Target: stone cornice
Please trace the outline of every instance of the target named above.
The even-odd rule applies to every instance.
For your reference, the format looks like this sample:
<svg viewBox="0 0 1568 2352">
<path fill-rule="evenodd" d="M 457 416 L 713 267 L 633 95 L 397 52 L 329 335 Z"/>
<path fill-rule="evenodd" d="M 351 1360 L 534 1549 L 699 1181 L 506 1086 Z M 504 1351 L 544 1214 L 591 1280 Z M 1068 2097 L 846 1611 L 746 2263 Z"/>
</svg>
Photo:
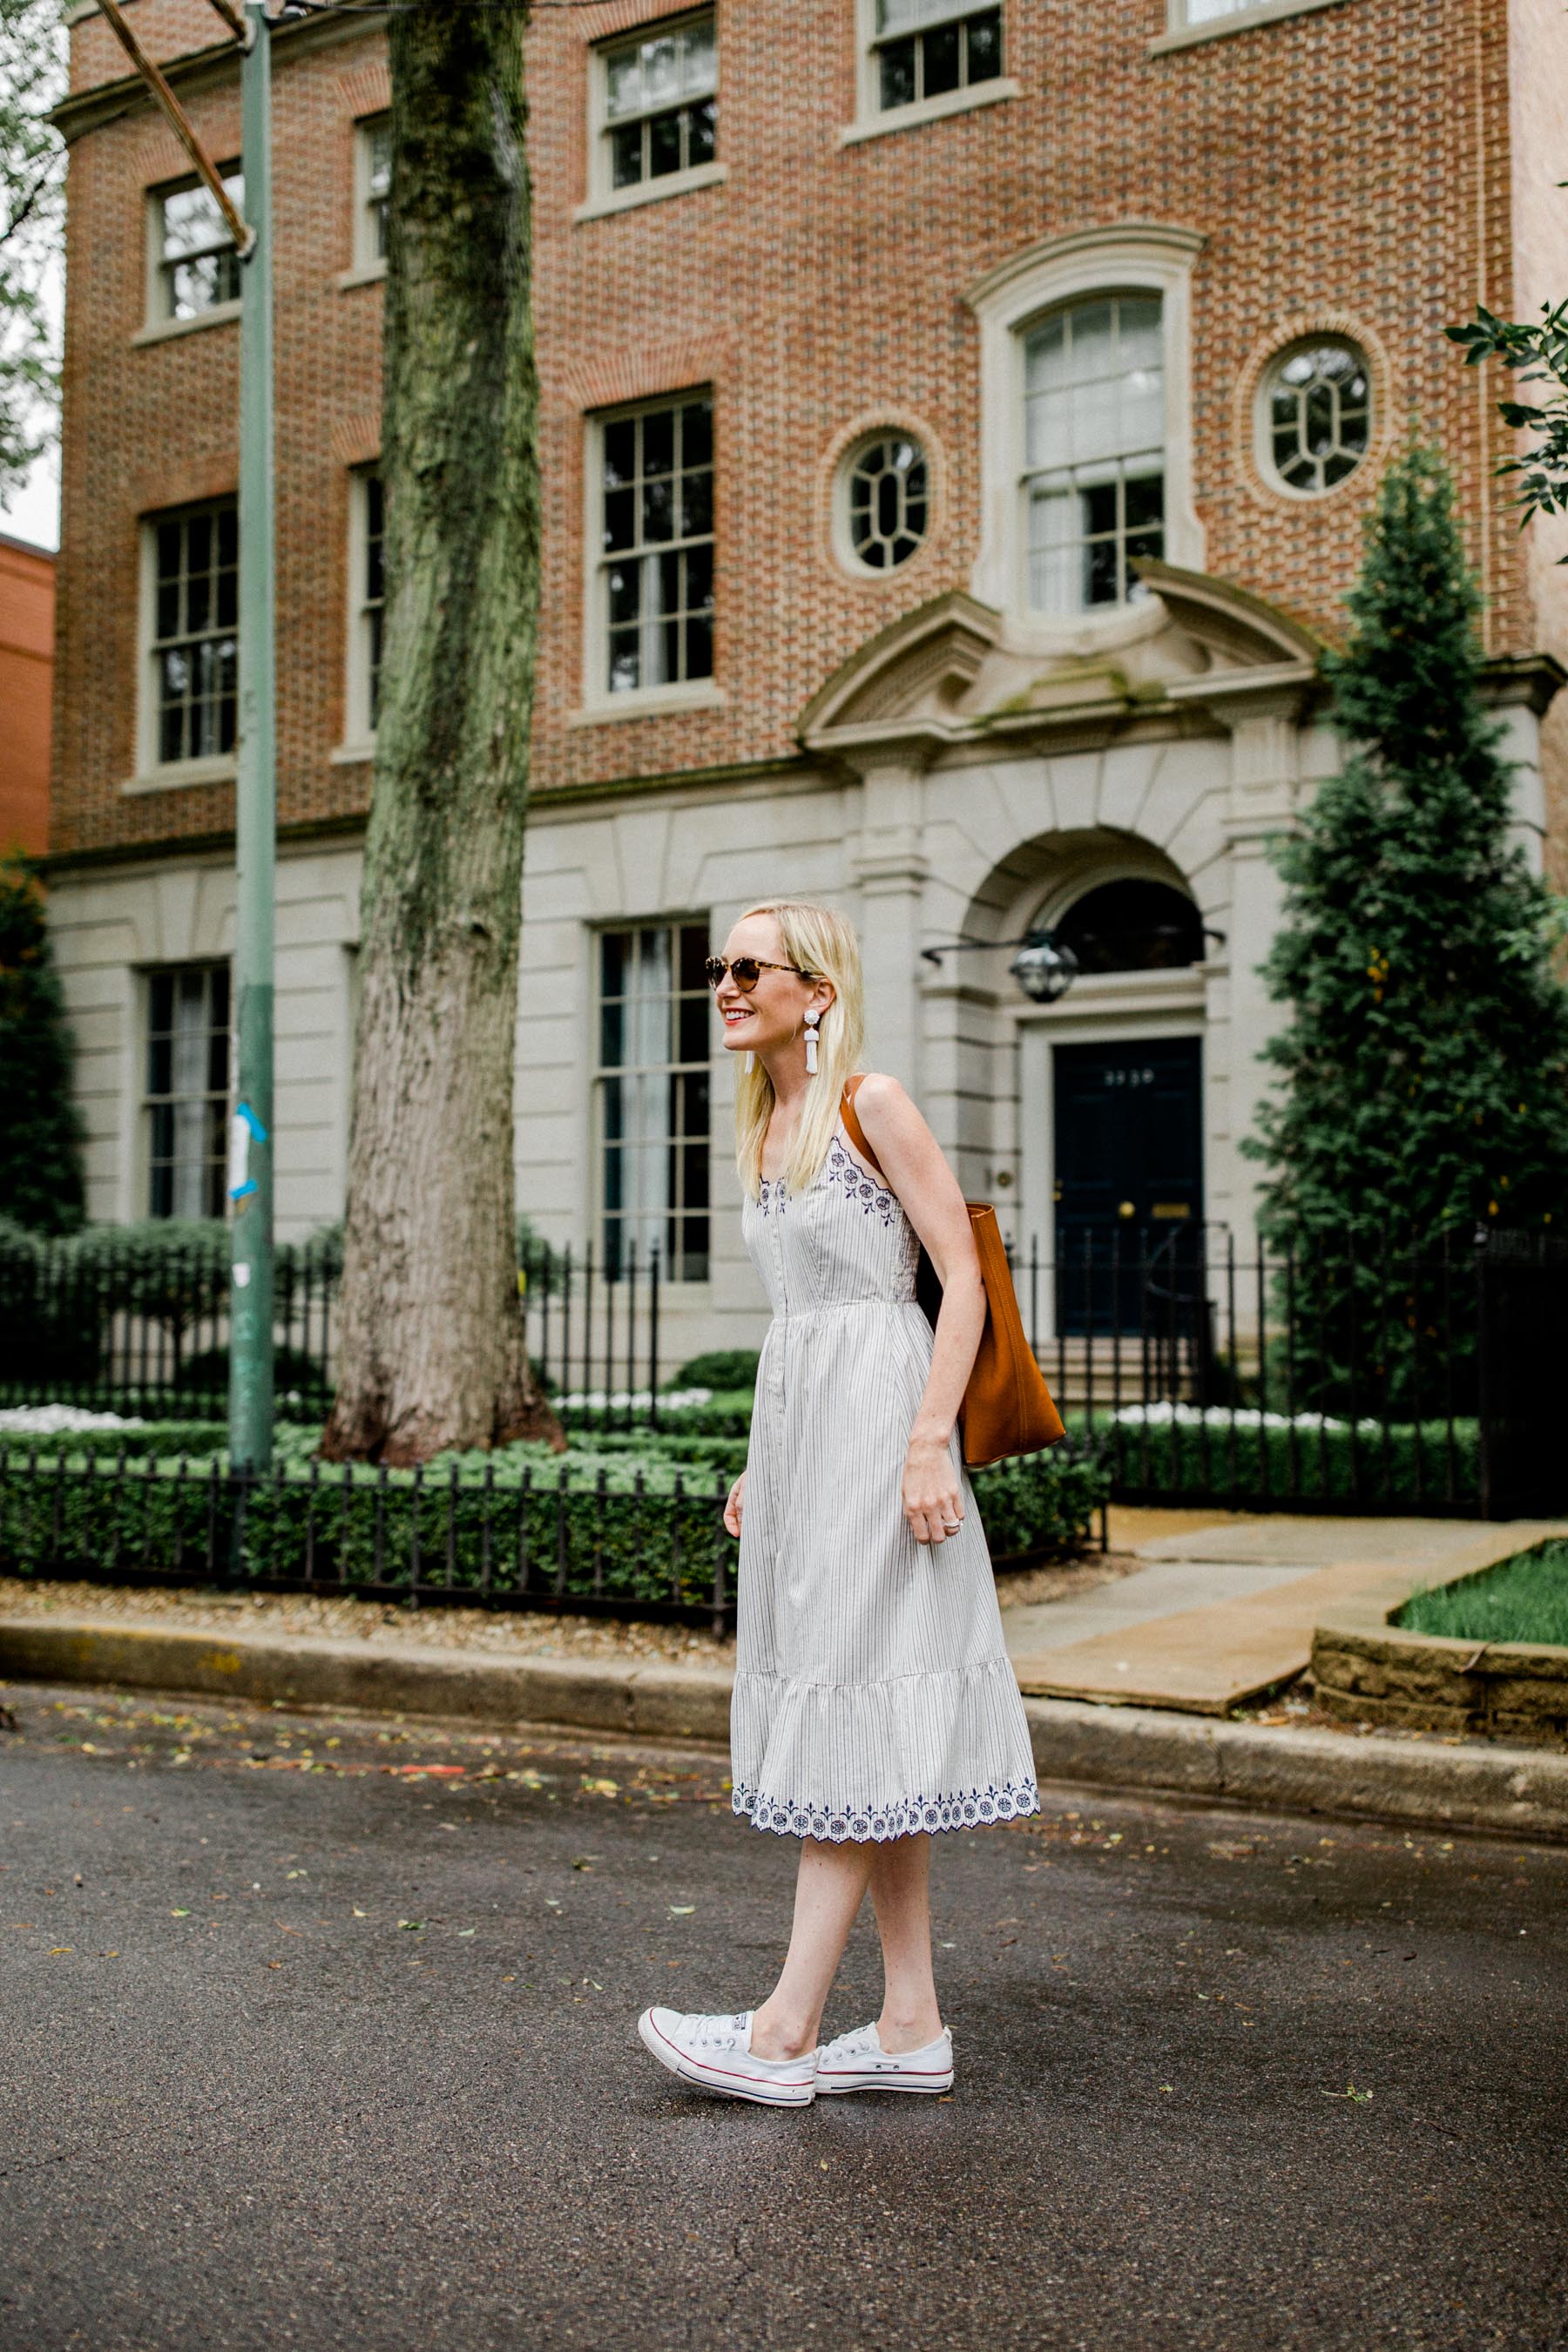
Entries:
<svg viewBox="0 0 1568 2352">
<path fill-rule="evenodd" d="M 138 75 L 132 72 L 69 94 L 51 111 L 49 119 L 68 144 L 136 108 L 154 108 L 154 101 Z M 271 35 L 279 65 L 310 51 L 360 40 L 384 30 L 386 14 L 380 9 L 310 16 L 276 24 Z M 237 80 L 240 52 L 235 41 L 229 39 L 158 63 L 173 86 L 184 92 Z"/>
</svg>

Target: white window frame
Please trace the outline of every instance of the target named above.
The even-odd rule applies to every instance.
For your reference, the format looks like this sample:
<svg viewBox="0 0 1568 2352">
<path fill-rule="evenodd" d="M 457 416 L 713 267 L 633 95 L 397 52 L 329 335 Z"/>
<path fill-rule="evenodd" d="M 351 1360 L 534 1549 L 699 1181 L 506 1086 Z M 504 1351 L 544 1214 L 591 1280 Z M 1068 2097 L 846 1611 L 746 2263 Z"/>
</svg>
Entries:
<svg viewBox="0 0 1568 2352">
<path fill-rule="evenodd" d="M 1239 4 L 1219 16 L 1194 18 L 1191 13 L 1191 0 L 1168 0 L 1167 33 L 1150 43 L 1150 54 L 1184 47 L 1262 27 L 1297 16 L 1349 4 L 1349 0 L 1239 0 Z"/>
<path fill-rule="evenodd" d="M 1253 397 L 1254 463 L 1263 482 L 1278 496 L 1300 504 L 1316 505 L 1364 483 L 1364 468 L 1378 448 L 1381 424 L 1378 379 L 1371 353 L 1359 337 L 1343 330 L 1327 329 L 1293 337 L 1277 348 L 1258 373 Z M 1294 355 L 1327 343 L 1356 352 L 1367 385 L 1367 441 L 1354 462 L 1338 481 L 1324 486 L 1304 488 L 1289 482 L 1278 468 L 1273 447 L 1272 394 L 1278 372 Z"/>
<path fill-rule="evenodd" d="M 160 750 L 160 714 L 156 662 L 157 531 L 160 525 L 202 511 L 215 512 L 225 506 L 238 509 L 237 498 L 220 498 L 152 512 L 142 518 L 138 621 L 137 773 L 121 787 L 130 793 L 234 780 L 237 771 L 237 750 L 163 762 Z M 237 609 L 234 635 L 238 641 Z"/>
<path fill-rule="evenodd" d="M 229 1106 L 233 1099 L 236 1063 L 232 965 L 226 957 L 208 957 L 144 967 L 140 973 L 139 1082 L 141 1153 L 140 1188 L 142 1205 L 136 1213 L 151 1218 L 174 1217 L 183 1213 L 176 1206 L 162 1213 L 152 1206 L 157 1162 L 153 1150 L 154 1116 L 161 1104 L 183 1101 L 218 1108 L 216 1149 L 201 1154 L 200 1163 L 218 1202 L 216 1207 L 204 1207 L 198 1213 L 205 1221 L 220 1222 L 226 1212 L 226 1180 Z M 205 1086 L 183 1095 L 174 1092 L 154 1096 L 150 1086 L 154 983 L 188 973 L 203 975 L 207 983 L 204 997 L 210 1010 L 212 979 L 221 971 L 226 982 L 225 1087 L 221 1097 Z M 215 1031 L 209 1017 L 205 1032 L 204 1068 Z"/>
<path fill-rule="evenodd" d="M 832 491 L 832 541 L 838 563 L 856 582 L 884 583 L 907 573 L 931 546 L 936 520 L 936 470 L 926 436 L 891 422 L 858 433 L 842 452 L 835 467 Z M 925 523 L 912 551 L 897 564 L 882 568 L 868 563 L 855 544 L 850 508 L 852 478 L 858 462 L 875 446 L 885 441 L 904 441 L 916 448 L 925 478 Z"/>
<path fill-rule="evenodd" d="M 669 1035 L 678 1037 L 678 1017 L 673 1008 L 697 992 L 680 988 L 679 934 L 689 927 L 711 937 L 710 917 L 689 912 L 673 916 L 621 917 L 595 927 L 591 933 L 593 1032 L 591 1131 L 594 1171 L 592 1193 L 595 1253 L 605 1265 L 611 1225 L 635 1228 L 637 1220 L 683 1221 L 689 1215 L 705 1215 L 708 1224 L 707 1273 L 689 1276 L 679 1270 L 660 1243 L 660 1279 L 690 1291 L 712 1279 L 717 1207 L 712 1195 L 711 1167 L 715 1108 L 715 1058 L 710 1033 L 705 1058 L 690 1061 L 670 1058 L 606 1064 L 603 1057 L 603 940 L 609 935 L 633 936 L 641 931 L 663 931 L 670 941 L 670 992 L 662 1001 L 669 1009 Z M 689 1210 L 683 1199 L 657 1207 L 609 1209 L 607 1198 L 608 1148 L 605 1100 L 607 1083 L 622 1077 L 661 1074 L 670 1080 L 705 1071 L 708 1078 L 708 1122 L 705 1135 L 667 1135 L 658 1140 L 684 1147 L 700 1143 L 709 1181 L 709 1201 Z M 647 1258 L 639 1249 L 640 1270 L 646 1275 Z M 704 1018 L 707 1023 L 707 987 L 704 982 Z"/>
<path fill-rule="evenodd" d="M 603 439 L 605 426 L 626 418 L 677 407 L 701 397 L 709 402 L 713 425 L 714 525 L 710 539 L 717 570 L 718 542 L 717 488 L 719 467 L 718 404 L 711 386 L 692 385 L 590 414 L 584 420 L 584 688 L 579 720 L 595 721 L 667 709 L 721 705 L 728 699 L 717 682 L 717 646 L 714 670 L 705 678 L 687 679 L 612 692 L 606 682 L 608 647 L 607 562 L 602 547 Z"/>
<path fill-rule="evenodd" d="M 373 654 L 373 612 L 384 612 L 384 595 L 379 604 L 369 596 L 367 573 L 370 541 L 370 497 L 372 479 L 380 476 L 380 459 L 374 459 L 350 468 L 346 564 L 344 739 L 332 756 L 340 761 L 371 758 L 374 750 L 375 728 L 372 707 Z M 382 533 L 384 551 L 384 507 Z"/>
<path fill-rule="evenodd" d="M 877 0 L 856 0 L 857 102 L 855 121 L 840 131 L 840 142 L 847 144 L 911 128 L 1019 96 L 1022 85 L 1006 70 L 1014 32 L 1008 0 L 997 0 L 1003 18 L 1003 74 L 998 78 L 898 108 L 883 109 L 880 102 L 879 38 L 877 22 Z M 990 0 L 974 0 L 953 14 L 980 14 L 987 7 Z"/>
<path fill-rule="evenodd" d="M 385 255 L 377 249 L 377 218 L 373 194 L 374 142 L 377 132 L 390 128 L 390 114 L 384 110 L 355 121 L 353 184 L 353 262 L 343 282 L 361 283 L 384 278 L 387 266 Z"/>
<path fill-rule="evenodd" d="M 237 320 L 242 307 L 239 297 L 219 301 L 188 317 L 175 317 L 168 306 L 170 283 L 163 255 L 164 225 L 163 207 L 167 198 L 203 185 L 195 173 L 185 173 L 147 188 L 144 200 L 144 321 L 134 340 L 137 343 L 164 340 Z M 231 158 L 219 164 L 220 173 L 229 191 L 243 216 L 243 173 L 240 159 Z M 204 252 L 234 251 L 233 243 L 226 232 Z"/>
<path fill-rule="evenodd" d="M 1164 561 L 1198 571 L 1205 562 L 1205 534 L 1193 500 L 1191 436 L 1191 272 L 1205 240 L 1199 232 L 1159 224 L 1134 223 L 1050 239 L 1007 260 L 968 291 L 980 327 L 982 540 L 971 583 L 973 596 L 1007 615 L 1009 638 L 1023 650 L 1089 652 L 1142 635 L 1151 625 L 1146 604 L 1109 606 L 1059 617 L 1034 614 L 1029 610 L 1025 511 L 1025 336 L 1047 312 L 1080 298 L 1121 292 L 1157 294 L 1162 303 L 1165 403 Z"/>
<path fill-rule="evenodd" d="M 716 5 L 709 5 L 656 18 L 594 45 L 589 50 L 587 79 L 588 149 L 586 200 L 574 215 L 577 221 L 627 209 L 721 183 L 728 177 L 728 166 L 717 152 L 713 159 L 681 171 L 616 188 L 611 179 L 608 108 L 608 65 L 614 56 L 657 35 L 679 32 L 683 27 L 707 18 L 714 26 L 714 99 L 716 110 L 715 148 L 721 137 L 721 102 L 722 67 Z"/>
</svg>

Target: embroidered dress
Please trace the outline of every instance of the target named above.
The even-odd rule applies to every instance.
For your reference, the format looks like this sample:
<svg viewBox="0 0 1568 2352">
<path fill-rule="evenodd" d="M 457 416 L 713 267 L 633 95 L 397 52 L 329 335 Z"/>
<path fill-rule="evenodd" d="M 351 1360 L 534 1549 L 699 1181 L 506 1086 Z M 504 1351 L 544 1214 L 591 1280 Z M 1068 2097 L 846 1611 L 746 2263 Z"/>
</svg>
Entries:
<svg viewBox="0 0 1568 2352">
<path fill-rule="evenodd" d="M 1005 1644 L 986 1540 L 966 1479 L 963 1528 L 940 1546 L 918 1545 L 902 1517 L 900 1475 L 930 1367 L 932 1332 L 913 1296 L 919 1242 L 900 1203 L 836 1137 L 816 1179 L 799 1195 L 768 1180 L 743 1211 L 744 1237 L 774 1309 L 758 1371 L 740 1549 L 736 1674 L 731 1711 L 733 1808 L 761 1828 L 831 1842 L 870 1841 L 1007 1820 L 1038 1809 L 1028 1727 Z"/>
</svg>

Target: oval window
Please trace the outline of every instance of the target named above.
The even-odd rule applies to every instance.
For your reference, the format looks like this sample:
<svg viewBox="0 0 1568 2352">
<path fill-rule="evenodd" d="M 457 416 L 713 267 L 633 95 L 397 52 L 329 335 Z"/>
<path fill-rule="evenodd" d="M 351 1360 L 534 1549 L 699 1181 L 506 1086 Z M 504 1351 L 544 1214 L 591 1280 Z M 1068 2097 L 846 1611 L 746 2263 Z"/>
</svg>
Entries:
<svg viewBox="0 0 1568 2352">
<path fill-rule="evenodd" d="M 931 505 L 928 464 L 922 446 L 910 436 L 889 431 L 858 445 L 845 465 L 842 480 L 842 529 L 847 551 L 856 567 L 883 573 L 904 562 L 916 552 L 927 534 Z"/>
<path fill-rule="evenodd" d="M 1320 495 L 1348 477 L 1366 456 L 1372 436 L 1372 396 L 1370 371 L 1364 352 L 1346 338 L 1321 337 L 1292 345 L 1276 357 L 1264 374 L 1259 425 L 1260 457 L 1265 472 L 1279 487 L 1302 496 Z"/>
</svg>

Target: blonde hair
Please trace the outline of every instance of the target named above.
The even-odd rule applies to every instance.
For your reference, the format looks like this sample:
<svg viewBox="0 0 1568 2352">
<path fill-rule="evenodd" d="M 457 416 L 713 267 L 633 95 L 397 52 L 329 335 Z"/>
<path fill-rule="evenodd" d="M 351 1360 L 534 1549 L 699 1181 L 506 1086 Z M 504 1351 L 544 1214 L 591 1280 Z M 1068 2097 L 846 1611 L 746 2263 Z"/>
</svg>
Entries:
<svg viewBox="0 0 1568 2352">
<path fill-rule="evenodd" d="M 768 916 L 778 924 L 785 959 L 807 975 L 831 982 L 836 992 L 833 1003 L 822 1013 L 818 1032 L 817 1073 L 808 1083 L 806 1099 L 791 1139 L 784 1180 L 790 1192 L 800 1192 L 812 1181 L 826 1158 L 836 1129 L 844 1086 L 858 1066 L 864 1038 L 863 982 L 858 940 L 849 921 L 835 908 L 810 900 L 784 900 L 752 906 L 743 917 Z M 775 1100 L 771 1079 L 761 1059 L 739 1078 L 735 1108 L 737 1163 L 743 1186 L 753 1198 L 759 1193 L 763 1147 Z"/>
</svg>

